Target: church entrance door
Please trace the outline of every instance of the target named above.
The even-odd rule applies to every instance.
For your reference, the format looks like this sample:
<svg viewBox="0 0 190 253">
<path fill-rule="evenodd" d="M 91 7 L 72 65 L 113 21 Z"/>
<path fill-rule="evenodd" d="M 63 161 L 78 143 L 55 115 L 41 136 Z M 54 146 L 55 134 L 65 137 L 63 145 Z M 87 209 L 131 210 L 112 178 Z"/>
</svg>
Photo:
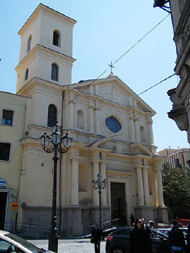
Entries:
<svg viewBox="0 0 190 253">
<path fill-rule="evenodd" d="M 111 216 L 112 220 L 116 219 L 120 219 L 122 222 L 122 219 L 126 216 L 125 205 L 125 184 L 123 183 L 111 183 Z"/>
<path fill-rule="evenodd" d="M 5 215 L 6 208 L 7 194 L 6 192 L 0 192 L 0 229 L 2 230 L 4 229 Z"/>
</svg>

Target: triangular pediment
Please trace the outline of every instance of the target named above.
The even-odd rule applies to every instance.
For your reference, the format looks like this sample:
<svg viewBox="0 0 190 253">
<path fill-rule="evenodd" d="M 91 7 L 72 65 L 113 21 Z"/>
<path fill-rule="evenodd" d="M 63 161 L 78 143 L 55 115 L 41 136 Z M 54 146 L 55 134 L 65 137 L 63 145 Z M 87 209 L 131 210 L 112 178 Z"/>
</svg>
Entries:
<svg viewBox="0 0 190 253">
<path fill-rule="evenodd" d="M 75 84 L 71 85 L 71 87 L 78 90 L 83 93 L 90 94 L 98 96 L 107 101 L 130 107 L 134 107 L 144 112 L 148 112 L 153 114 L 154 116 L 155 112 L 145 101 L 144 101 L 128 86 L 119 78 L 116 76 L 109 76 L 106 78 L 95 80 L 80 81 L 78 84 Z"/>
<path fill-rule="evenodd" d="M 142 155 L 147 155 L 152 157 L 153 155 L 153 154 L 146 146 L 141 143 L 135 143 L 131 144 L 131 146 L 132 154 L 135 155 L 139 154 Z"/>
</svg>

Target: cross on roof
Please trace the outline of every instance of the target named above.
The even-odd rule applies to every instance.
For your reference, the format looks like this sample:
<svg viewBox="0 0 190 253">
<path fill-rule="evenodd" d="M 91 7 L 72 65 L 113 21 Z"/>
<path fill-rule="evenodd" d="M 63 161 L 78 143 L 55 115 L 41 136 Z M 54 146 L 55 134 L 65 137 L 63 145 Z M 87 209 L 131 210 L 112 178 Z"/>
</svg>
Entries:
<svg viewBox="0 0 190 253">
<path fill-rule="evenodd" d="M 112 70 L 112 68 L 116 68 L 112 65 L 112 61 L 111 64 L 108 65 L 111 67 L 111 73 L 113 73 Z"/>
</svg>

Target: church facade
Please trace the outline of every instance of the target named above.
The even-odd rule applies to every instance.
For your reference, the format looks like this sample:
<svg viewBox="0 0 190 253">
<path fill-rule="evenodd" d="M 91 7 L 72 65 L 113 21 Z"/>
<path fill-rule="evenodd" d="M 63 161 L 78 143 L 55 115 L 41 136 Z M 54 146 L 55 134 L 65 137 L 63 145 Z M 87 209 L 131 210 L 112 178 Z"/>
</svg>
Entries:
<svg viewBox="0 0 190 253">
<path fill-rule="evenodd" d="M 88 232 L 88 227 L 99 221 L 99 198 L 98 191 L 93 188 L 92 181 L 97 179 L 97 175 L 101 173 L 103 179 L 107 179 L 107 187 L 101 192 L 102 216 L 103 225 L 106 221 L 119 219 L 125 216 L 129 225 L 131 213 L 136 217 L 144 217 L 147 221 L 151 219 L 157 222 L 168 222 L 167 209 L 164 205 L 161 174 L 163 157 L 156 154 L 156 147 L 153 140 L 152 121 L 155 111 L 139 97 L 120 79 L 112 73 L 106 78 L 95 80 L 83 80 L 78 83 L 71 84 L 71 77 L 72 67 L 75 60 L 72 56 L 72 39 L 73 27 L 76 21 L 44 5 L 40 4 L 20 30 L 21 43 L 19 63 L 16 68 L 17 74 L 17 90 L 15 96 L 25 98 L 26 105 L 23 114 L 24 121 L 22 134 L 19 138 L 18 149 L 20 153 L 17 169 L 18 176 L 14 179 L 17 183 L 14 191 L 11 191 L 12 184 L 6 185 L 5 189 L 0 189 L 0 193 L 8 187 L 18 206 L 16 218 L 20 229 L 26 232 L 23 224 L 29 224 L 34 227 L 38 223 L 37 232 L 43 235 L 45 226 L 49 225 L 51 217 L 53 170 L 52 154 L 45 153 L 40 144 L 39 138 L 46 132 L 51 135 L 53 126 L 57 122 L 61 125 L 63 134 L 67 133 L 74 139 L 67 153 L 60 155 L 58 163 L 57 188 L 57 214 L 59 231 L 62 236 L 77 236 Z M 5 221 L 8 221 L 11 205 L 6 204 Z M 9 183 L 12 176 L 11 172 L 0 176 Z M 12 163 L 11 154 L 5 166 Z M 7 196 L 7 203 L 14 201 Z"/>
</svg>

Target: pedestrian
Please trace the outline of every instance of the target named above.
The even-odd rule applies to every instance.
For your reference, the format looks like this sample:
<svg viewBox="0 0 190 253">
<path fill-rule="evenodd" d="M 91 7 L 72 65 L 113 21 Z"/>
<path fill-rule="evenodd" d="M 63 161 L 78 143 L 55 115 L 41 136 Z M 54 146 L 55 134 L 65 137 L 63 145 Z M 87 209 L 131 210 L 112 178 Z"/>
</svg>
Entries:
<svg viewBox="0 0 190 253">
<path fill-rule="evenodd" d="M 135 226 L 133 230 L 131 230 L 129 244 L 130 248 L 130 252 L 133 253 L 152 253 L 152 249 L 150 235 L 147 229 L 145 228 L 144 228 L 142 220 L 139 218 L 138 218 L 135 223 Z"/>
<path fill-rule="evenodd" d="M 126 217 L 125 213 L 123 213 L 121 218 L 122 224 L 122 226 L 126 226 Z"/>
<path fill-rule="evenodd" d="M 150 229 L 153 228 L 154 228 L 154 223 L 155 225 L 154 221 L 150 220 L 148 225 Z"/>
<path fill-rule="evenodd" d="M 91 238 L 92 242 L 93 244 L 94 242 L 94 247 L 95 253 L 100 253 L 100 244 L 103 233 L 102 229 L 101 228 L 97 222 L 93 228 L 92 228 L 91 233 L 92 239 Z"/>
<path fill-rule="evenodd" d="M 188 226 L 187 235 L 186 234 L 187 245 L 186 252 L 189 253 L 190 253 L 190 226 Z"/>
<path fill-rule="evenodd" d="M 180 253 L 178 252 L 183 252 L 184 249 L 185 251 L 185 245 L 184 236 L 182 230 L 179 229 L 179 222 L 176 220 L 173 221 L 173 226 L 171 230 L 170 232 L 169 230 L 169 240 L 172 251 L 173 252 Z"/>
<path fill-rule="evenodd" d="M 135 222 L 135 219 L 132 213 L 130 216 L 131 222 L 132 227 L 133 226 Z"/>
</svg>

